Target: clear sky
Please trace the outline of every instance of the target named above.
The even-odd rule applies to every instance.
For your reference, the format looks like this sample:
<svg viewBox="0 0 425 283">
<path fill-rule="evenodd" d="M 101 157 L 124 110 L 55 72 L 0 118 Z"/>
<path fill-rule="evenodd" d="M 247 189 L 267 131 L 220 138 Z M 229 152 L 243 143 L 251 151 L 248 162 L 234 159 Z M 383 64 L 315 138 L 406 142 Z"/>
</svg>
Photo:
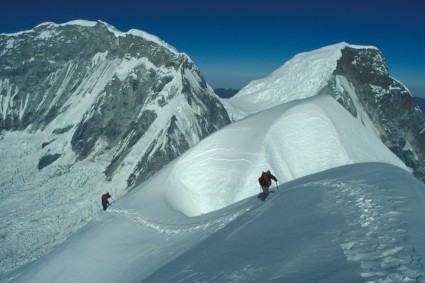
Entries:
<svg viewBox="0 0 425 283">
<path fill-rule="evenodd" d="M 156 35 L 168 43 L 176 47 L 178 51 L 187 53 L 198 67 L 212 87 L 241 88 L 251 81 L 265 77 L 297 54 L 344 41 L 351 44 L 376 46 L 382 51 L 387 61 L 391 75 L 406 85 L 414 96 L 425 96 L 425 0 L 358 0 L 354 1 L 334 0 L 216 0 L 212 1 L 192 0 L 113 0 L 84 0 L 63 1 L 41 0 L 37 1 L 7 0 L 0 5 L 0 33 L 10 33 L 30 29 L 43 22 L 62 23 L 77 19 L 105 21 L 124 32 L 134 28 Z"/>
</svg>

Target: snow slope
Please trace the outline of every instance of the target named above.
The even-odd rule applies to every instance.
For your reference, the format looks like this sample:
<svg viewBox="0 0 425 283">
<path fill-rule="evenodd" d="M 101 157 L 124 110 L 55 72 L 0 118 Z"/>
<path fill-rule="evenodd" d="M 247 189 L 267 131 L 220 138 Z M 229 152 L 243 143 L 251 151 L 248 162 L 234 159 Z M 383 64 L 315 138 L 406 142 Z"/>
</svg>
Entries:
<svg viewBox="0 0 425 283">
<path fill-rule="evenodd" d="M 423 235 L 423 221 L 418 216 L 424 213 L 424 187 L 412 177 L 403 163 L 388 150 L 378 139 L 329 96 L 315 96 L 274 107 L 234 123 L 206 138 L 133 191 L 113 203 L 107 212 L 99 211 L 95 219 L 49 254 L 26 266 L 0 278 L 0 282 L 138 282 L 145 279 L 149 282 L 174 282 L 174 275 L 186 282 L 193 282 L 193 278 L 223 282 L 244 282 L 247 276 L 266 276 L 270 281 L 285 278 L 323 278 L 312 271 L 325 272 L 324 278 L 340 278 L 347 279 L 403 277 L 420 278 L 423 271 L 420 262 L 424 254 L 420 239 Z M 268 202 L 262 204 L 256 197 L 259 191 L 257 179 L 261 171 L 269 168 L 279 178 L 279 193 L 272 194 Z M 357 165 L 344 170 L 340 169 L 291 183 L 295 179 L 345 165 L 365 162 L 382 162 L 395 165 Z M 220 262 L 224 253 L 231 264 L 223 270 Z M 216 265 L 203 264 L 206 253 Z M 264 239 L 259 233 L 263 230 L 270 230 Z M 268 258 L 277 260 L 275 264 L 264 263 Z M 305 267 L 313 272 L 301 275 Z M 318 263 L 318 257 L 328 259 Z M 259 260 L 252 258 L 253 252 Z"/>
<path fill-rule="evenodd" d="M 405 166 L 394 154 L 390 152 L 374 134 L 362 125 L 334 100 L 327 96 L 317 96 L 276 106 L 230 125 L 215 133 L 181 156 L 168 175 L 166 199 L 173 207 L 189 216 L 195 216 L 222 208 L 257 193 L 259 189 L 256 181 L 260 172 L 269 169 L 277 174 L 280 181 L 284 182 L 342 165 L 363 162 L 384 162 L 396 165 L 407 170 Z"/>
<path fill-rule="evenodd" d="M 99 213 L 97 219 L 75 234 L 52 253 L 30 265 L 4 277 L 0 278 L 0 282 L 425 282 L 423 260 L 425 253 L 425 220 L 422 216 L 425 211 L 425 186 L 404 170 L 391 165 L 380 163 L 361 163 L 335 168 L 274 187 L 269 199 L 263 203 L 254 196 L 207 216 L 188 218 L 176 215 L 170 219 L 164 218 L 160 223 L 148 217 L 142 209 L 131 206 L 143 195 L 143 191 L 134 191 L 111 206 L 108 213 Z M 166 216 L 164 209 L 156 208 L 162 217 Z"/>
<path fill-rule="evenodd" d="M 223 102 L 234 120 L 238 120 L 250 114 L 264 110 L 279 104 L 286 103 L 295 100 L 310 97 L 316 95 L 328 82 L 336 68 L 338 59 L 342 56 L 341 50 L 347 47 L 364 49 L 369 48 L 377 49 L 372 46 L 362 46 L 354 45 L 344 42 L 320 48 L 316 50 L 298 54 L 284 64 L 268 76 L 262 79 L 252 81 L 235 95 L 229 99 L 223 99 Z"/>
<path fill-rule="evenodd" d="M 249 211 L 195 247 L 158 270 L 142 282 L 425 282 L 423 260 L 425 253 L 425 220 L 423 216 L 425 209 L 425 186 L 405 171 L 387 164 L 377 163 L 363 163 L 336 168 L 302 178 L 279 186 L 264 204 L 259 205 L 252 199 Z"/>
<path fill-rule="evenodd" d="M 0 35 L 0 63 L 0 72 L 0 212 L 0 275 L 31 261 L 50 251 L 91 220 L 99 208 L 99 197 L 106 191 L 110 191 L 115 197 L 119 197 L 161 168 L 167 163 L 206 136 L 230 122 L 227 113 L 188 56 L 168 50 L 156 37 L 134 30 L 123 34 L 103 22 L 74 21 L 62 25 L 46 23 L 22 34 Z"/>
</svg>

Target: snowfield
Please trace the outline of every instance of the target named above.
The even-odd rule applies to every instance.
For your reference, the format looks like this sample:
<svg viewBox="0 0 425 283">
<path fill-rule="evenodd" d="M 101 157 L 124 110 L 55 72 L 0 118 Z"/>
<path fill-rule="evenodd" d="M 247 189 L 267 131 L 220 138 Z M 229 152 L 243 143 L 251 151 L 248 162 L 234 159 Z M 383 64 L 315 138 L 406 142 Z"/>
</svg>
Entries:
<svg viewBox="0 0 425 283">
<path fill-rule="evenodd" d="M 423 281 L 424 231 L 425 186 L 414 178 L 400 160 L 392 154 L 370 130 L 363 126 L 329 96 L 317 96 L 277 106 L 234 123 L 206 138 L 133 191 L 113 203 L 106 212 L 100 210 L 92 221 L 47 255 L 0 278 L 0 282 L 236 282 L 252 281 L 309 282 L 317 280 L 328 282 L 403 282 L 411 280 Z M 257 179 L 261 172 L 269 168 L 278 178 L 279 186 L 273 186 L 269 199 L 262 203 L 257 197 L 260 190 Z"/>
<path fill-rule="evenodd" d="M 264 204 L 253 198 L 243 204 L 249 207 L 248 211 L 198 245 L 155 272 L 142 282 L 424 282 L 423 254 L 425 254 L 424 231 L 425 186 L 405 171 L 387 164 L 375 163 L 349 165 L 301 178 L 274 188 L 270 198 Z M 240 209 L 237 205 L 233 209 Z"/>
<path fill-rule="evenodd" d="M 137 202 L 148 197 L 142 188 L 113 203 L 107 212 L 99 212 L 96 218 L 53 252 L 37 261 L 2 278 L 1 282 L 336 282 L 424 282 L 424 270 L 422 262 L 425 252 L 424 233 L 425 186 L 404 170 L 391 165 L 380 163 L 361 163 L 336 168 L 273 187 L 269 198 L 264 202 L 253 196 L 221 210 L 202 216 L 189 218 L 161 205 L 156 208 L 139 206 Z"/>
<path fill-rule="evenodd" d="M 0 173 L 0 282 L 270 282 L 425 282 L 424 264 L 425 250 L 425 185 L 412 176 L 408 168 L 378 138 L 371 127 L 354 118 L 330 96 L 316 94 L 331 73 L 346 42 L 296 56 L 266 79 L 253 82 L 233 98 L 223 101 L 235 122 L 200 141 L 145 182 L 126 194 L 112 182 L 104 181 L 105 161 L 95 157 L 67 166 L 58 163 L 38 171 L 37 164 L 41 151 L 63 152 L 68 160 L 75 160 L 69 144 L 56 142 L 42 147 L 48 136 L 42 130 L 33 135 L 25 132 L 6 133 L 0 137 Z M 279 180 L 273 184 L 268 200 L 262 202 L 258 197 L 260 190 L 257 180 L 263 170 L 270 170 Z M 112 203 L 106 212 L 101 209 L 100 196 L 107 191 L 112 193 Z M 164 112 L 186 114 L 181 105 L 170 103 Z M 343 84 L 345 78 L 338 78 L 338 83 Z"/>
<path fill-rule="evenodd" d="M 317 96 L 280 105 L 251 116 L 230 125 L 213 134 L 182 155 L 168 173 L 166 199 L 174 208 L 189 216 L 195 216 L 219 209 L 256 194 L 259 190 L 257 180 L 261 172 L 269 169 L 277 174 L 280 181 L 285 182 L 331 168 L 347 164 L 363 162 L 384 162 L 393 164 L 407 170 L 404 164 L 382 144 L 376 136 L 356 120 L 332 98 L 327 96 Z"/>
</svg>

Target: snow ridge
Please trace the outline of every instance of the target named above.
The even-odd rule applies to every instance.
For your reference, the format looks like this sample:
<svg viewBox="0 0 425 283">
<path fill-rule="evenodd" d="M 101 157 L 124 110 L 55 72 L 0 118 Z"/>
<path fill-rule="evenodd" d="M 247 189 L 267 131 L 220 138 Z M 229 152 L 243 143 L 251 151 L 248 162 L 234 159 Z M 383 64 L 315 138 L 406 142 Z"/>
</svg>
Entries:
<svg viewBox="0 0 425 283">
<path fill-rule="evenodd" d="M 309 52 L 302 53 L 295 56 L 281 67 L 276 70 L 270 75 L 263 79 L 252 81 L 232 98 L 225 100 L 226 104 L 231 104 L 227 107 L 230 112 L 235 112 L 234 108 L 243 113 L 241 117 L 240 114 L 234 114 L 237 119 L 250 114 L 267 109 L 273 106 L 284 103 L 313 96 L 326 84 L 336 67 L 337 61 L 341 56 L 341 50 L 349 45 L 345 42 L 328 46 Z"/>
<path fill-rule="evenodd" d="M 408 242 L 407 229 L 403 220 L 403 212 L 406 208 L 406 197 L 400 197 L 365 181 L 359 180 L 331 180 L 319 183 L 327 188 L 326 195 L 327 202 L 323 205 L 328 206 L 336 205 L 344 214 L 350 224 L 350 229 L 343 232 L 341 247 L 348 260 L 359 263 L 362 270 L 361 276 L 370 282 L 416 282 L 424 276 L 421 256 L 416 252 L 414 247 Z M 380 190 L 382 194 L 373 193 Z M 304 186 L 311 186 L 311 183 Z"/>
<path fill-rule="evenodd" d="M 278 236 L 290 238 L 284 229 L 290 224 L 301 230 L 294 243 L 288 241 L 282 251 L 295 244 L 304 248 L 304 242 L 295 242 L 307 230 L 321 233 L 321 241 L 310 238 L 316 250 L 304 250 L 302 256 L 294 259 L 286 254 L 281 262 L 290 262 L 285 266 L 279 263 L 272 278 L 277 280 L 298 268 L 304 272 L 304 266 L 317 269 L 317 261 L 309 257 L 316 251 L 317 257 L 323 255 L 324 241 L 328 241 L 340 257 L 338 261 L 345 257 L 351 266 L 359 265 L 361 272 L 354 275 L 375 282 L 393 282 L 420 281 L 424 275 L 423 271 L 421 245 L 409 240 L 409 198 L 380 188 L 372 183 L 380 181 L 372 178 L 368 181 L 337 179 L 338 172 L 328 181 L 310 182 L 304 189 L 318 186 L 323 189 L 310 195 L 293 187 L 287 190 L 294 196 L 291 209 L 285 198 L 271 198 L 264 204 L 253 198 L 258 192 L 258 173 L 269 168 L 284 182 L 347 164 L 376 161 L 394 164 L 407 174 L 405 165 L 375 136 L 328 95 L 316 95 L 332 73 L 345 43 L 296 56 L 271 76 L 271 81 L 255 82 L 251 86 L 259 92 L 242 92 L 229 103 L 247 114 L 262 111 L 233 124 L 203 140 L 133 191 L 111 207 L 74 235 L 61 248 L 24 269 L 22 282 L 36 274 L 41 282 L 65 279 L 72 282 L 83 282 L 75 279 L 91 276 L 100 281 L 104 278 L 117 282 L 130 282 L 116 277 L 128 274 L 139 281 L 166 264 L 212 234 L 225 230 L 225 244 L 245 233 L 245 228 L 253 224 L 244 236 L 262 240 L 258 227 L 273 229 L 277 226 L 263 220 L 272 218 L 281 225 Z M 13 196 L 2 205 L 11 211 L 21 202 L 21 211 L 3 216 L 9 221 L 2 227 L 0 238 L 3 250 L 4 239 L 11 239 L 13 244 L 6 243 L 7 253 L 21 252 L 23 260 L 30 260 L 27 255 L 30 245 L 37 244 L 36 256 L 41 255 L 55 243 L 63 242 L 65 236 L 82 226 L 99 207 L 99 190 L 107 189 L 117 196 L 117 187 L 112 183 L 103 183 L 99 178 L 106 166 L 92 155 L 95 162 L 81 161 L 75 165 L 46 168 L 37 179 L 36 168 L 28 168 L 29 176 L 14 171 L 2 184 L 17 184 L 22 193 L 19 197 L 12 195 L 17 191 L 0 191 L 2 198 L 7 193 Z M 188 111 L 175 94 L 181 93 L 183 77 L 193 83 L 192 90 L 196 92 L 204 88 L 204 81 L 196 74 L 179 71 L 171 81 L 164 81 L 163 91 L 157 95 L 172 99 L 161 110 L 174 117 L 184 116 Z M 52 153 L 65 152 L 66 143 L 53 137 L 46 140 L 43 132 L 38 132 L 38 144 L 28 143 L 27 151 L 20 154 L 22 160 L 34 156 L 35 148 Z M 127 60 L 117 72 L 107 71 L 104 76 L 117 76 L 117 82 L 138 79 L 132 69 L 145 66 L 141 72 L 154 65 L 142 58 L 138 60 Z M 193 120 L 176 121 L 159 137 L 165 140 L 170 136 L 179 136 L 178 128 L 189 142 L 197 143 L 200 137 L 190 137 L 195 127 L 202 127 Z M 77 219 L 64 228 L 60 218 L 51 222 L 46 209 L 38 204 L 21 201 L 23 196 L 27 199 L 35 199 L 36 193 L 44 206 L 57 205 L 55 215 L 77 215 Z M 22 212 L 22 207 L 33 213 L 29 224 L 56 234 L 56 238 L 41 242 L 45 237 L 30 230 L 31 226 L 15 227 L 17 217 L 26 218 L 27 214 Z M 219 268 L 214 268 L 233 281 L 250 278 L 243 276 L 268 268 L 247 263 L 240 269 L 236 269 L 227 274 Z M 90 275 L 74 272 L 92 256 L 102 256 L 102 262 L 90 269 Z M 328 214 L 344 215 L 346 221 L 342 226 L 325 224 Z M 312 202 L 316 209 L 291 219 L 282 217 L 297 211 L 299 203 L 310 209 Z M 161 123 L 169 125 L 169 119 L 159 120 L 145 132 L 158 132 L 167 127 L 155 127 Z M 123 234 L 128 241 L 117 246 L 105 248 L 110 239 L 123 239 Z M 99 89 L 91 87 L 91 91 L 83 91 L 91 105 Z M 194 111 L 206 108 L 216 102 L 199 98 L 200 102 Z M 83 211 L 69 202 L 73 198 L 89 203 Z M 123 166 L 134 166 L 134 151 L 124 157 Z M 310 222 L 312 218 L 317 220 L 312 229 L 296 225 L 301 221 Z M 131 138 L 125 138 L 115 156 L 127 149 Z M 323 225 L 339 232 L 338 236 L 320 231 Z M 337 83 L 350 90 L 349 82 L 340 76 Z M 27 179 L 32 183 L 41 183 L 40 191 L 34 192 Z M 149 104 L 156 114 L 162 100 Z M 14 133 L 9 133 L 2 139 L 13 144 Z M 57 120 L 66 127 L 74 125 L 69 119 Z M 94 55 L 93 61 L 100 59 L 105 61 L 107 53 Z M 152 148 L 166 149 L 165 143 L 152 144 Z M 15 267 L 23 262 L 9 261 L 8 268 Z M 95 274 L 100 266 L 110 274 Z M 281 85 L 287 85 L 284 96 L 278 91 Z M 14 159 L 15 155 L 0 153 L 7 159 Z M 96 243 L 88 243 L 93 235 L 98 236 Z M 133 267 L 149 265 L 148 271 Z M 12 172 L 9 162 L 3 172 Z M 17 240 L 19 235 L 24 235 L 24 244 Z M 270 233 L 273 245 L 277 233 Z M 64 186 L 57 189 L 55 178 Z M 115 181 L 122 181 L 121 176 L 115 174 Z M 57 198 L 67 203 L 52 203 Z M 327 260 L 335 265 L 335 257 Z M 240 222 L 238 227 L 232 226 L 233 222 Z M 183 269 L 190 275 L 191 268 Z M 71 188 L 84 188 L 80 192 Z M 95 108 L 89 115 L 97 114 Z M 303 69 L 309 69 L 304 77 Z M 139 148 L 148 148 L 140 143 Z M 270 245 L 268 250 L 277 250 Z M 122 34 L 113 30 L 118 37 Z M 236 240 L 234 246 L 241 246 Z M 140 36 L 150 37 L 140 32 Z"/>
<path fill-rule="evenodd" d="M 75 25 L 85 27 L 93 27 L 100 23 L 106 26 L 110 32 L 111 32 L 117 37 L 124 37 L 128 35 L 138 36 L 166 48 L 176 54 L 180 54 L 177 49 L 164 41 L 158 37 L 141 30 L 136 29 L 132 29 L 127 32 L 122 32 L 113 26 L 107 23 L 100 20 L 96 21 L 80 20 L 73 20 L 65 23 L 59 24 L 52 22 L 45 22 L 38 25 L 33 29 L 19 32 L 15 33 L 7 34 L 1 33 L 2 35 L 11 36 L 16 36 L 25 33 L 33 32 L 37 28 L 48 26 L 52 26 L 56 27 L 60 26 Z M 50 36 L 49 32 L 45 32 L 44 35 L 48 37 Z"/>
<path fill-rule="evenodd" d="M 407 172 L 396 167 L 381 163 L 366 163 L 343 166 L 279 185 L 279 193 L 273 195 L 265 202 L 242 215 L 186 253 L 159 269 L 143 282 L 290 282 L 298 283 L 313 282 L 424 282 L 424 268 L 422 263 L 424 252 L 423 238 L 425 221 L 421 217 L 425 202 L 424 186 Z"/>
<path fill-rule="evenodd" d="M 108 208 L 107 212 L 115 214 L 122 215 L 130 219 L 136 223 L 153 231 L 159 233 L 169 235 L 174 235 L 182 233 L 188 233 L 193 232 L 197 230 L 204 230 L 208 229 L 213 231 L 217 231 L 224 227 L 229 223 L 241 215 L 248 211 L 252 209 L 252 207 L 243 207 L 235 211 L 231 211 L 225 214 L 212 218 L 205 220 L 198 221 L 185 224 L 179 223 L 167 223 L 155 221 L 148 219 L 139 213 L 133 210 L 129 210 L 120 208 Z"/>
</svg>

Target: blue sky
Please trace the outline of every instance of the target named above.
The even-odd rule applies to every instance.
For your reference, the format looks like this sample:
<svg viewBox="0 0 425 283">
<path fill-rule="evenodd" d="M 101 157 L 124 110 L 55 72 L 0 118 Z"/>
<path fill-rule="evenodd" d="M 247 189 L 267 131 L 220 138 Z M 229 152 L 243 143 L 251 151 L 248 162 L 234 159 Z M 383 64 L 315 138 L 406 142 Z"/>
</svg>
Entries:
<svg viewBox="0 0 425 283">
<path fill-rule="evenodd" d="M 351 44 L 376 46 L 382 51 L 387 61 L 391 75 L 406 85 L 414 96 L 425 96 L 425 1 L 415 0 L 359 0 L 355 1 L 333 0 L 248 0 L 241 1 L 221 0 L 210 1 L 192 0 L 133 1 L 129 0 L 112 1 L 86 0 L 77 0 L 66 2 L 48 1 L 9 1 L 1 4 L 0 17 L 0 33 L 10 33 L 30 29 L 39 24 L 47 21 L 62 23 L 77 19 L 105 21 L 124 32 L 132 28 L 146 31 L 159 37 L 191 57 L 212 87 L 241 88 L 252 80 L 262 78 L 268 75 L 298 53 L 345 41 Z"/>
</svg>

